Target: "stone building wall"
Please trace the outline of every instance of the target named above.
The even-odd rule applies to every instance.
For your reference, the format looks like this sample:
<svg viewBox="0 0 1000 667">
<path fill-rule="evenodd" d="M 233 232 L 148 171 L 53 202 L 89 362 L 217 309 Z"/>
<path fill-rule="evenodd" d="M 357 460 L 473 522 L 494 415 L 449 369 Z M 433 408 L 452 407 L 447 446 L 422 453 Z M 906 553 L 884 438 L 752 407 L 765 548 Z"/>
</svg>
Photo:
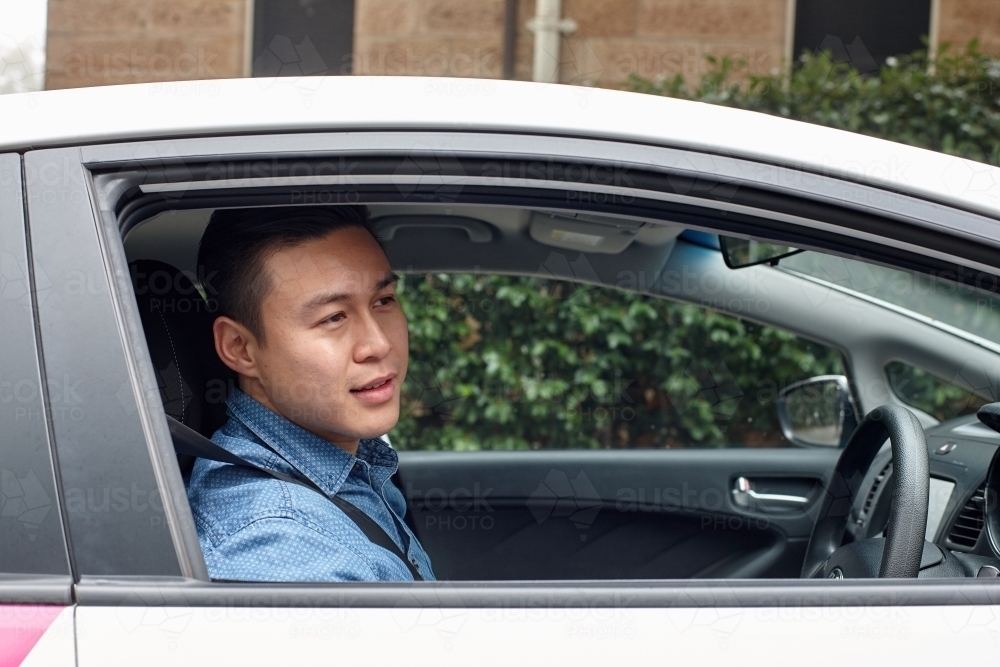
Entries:
<svg viewBox="0 0 1000 667">
<path fill-rule="evenodd" d="M 53 89 L 139 82 L 190 80 L 239 77 L 244 75 L 245 34 L 247 25 L 246 0 L 48 0 L 48 19 L 46 88 Z"/>
<path fill-rule="evenodd" d="M 504 0 L 356 0 L 353 73 L 363 75 L 455 76 L 481 78 L 498 78 L 502 75 L 504 15 Z"/>
<path fill-rule="evenodd" d="M 577 20 L 578 30 L 563 41 L 561 79 L 568 83 L 599 82 L 603 85 L 617 86 L 624 82 L 631 71 L 646 77 L 681 74 L 689 81 L 699 81 L 707 66 L 705 55 L 728 56 L 745 59 L 750 73 L 765 73 L 782 67 L 786 34 L 786 0 L 564 0 L 563 15 Z"/>
<path fill-rule="evenodd" d="M 579 29 L 562 41 L 560 80 L 565 83 L 594 83 L 612 86 L 621 85 L 632 71 L 644 76 L 683 74 L 688 81 L 697 81 L 706 70 L 705 55 L 743 57 L 752 73 L 765 73 L 784 66 L 791 35 L 787 0 L 562 0 L 563 16 L 576 20 Z M 502 71 L 504 0 L 358 0 L 355 30 L 355 74 L 431 74 L 447 76 L 499 77 Z M 936 42 L 962 46 L 977 37 L 984 52 L 1000 56 L 1000 0 L 939 0 Z M 534 35 L 524 26 L 535 13 L 535 0 L 518 0 L 517 33 L 514 79 L 531 79 Z"/>
<path fill-rule="evenodd" d="M 971 38 L 978 38 L 982 52 L 1000 57 L 1000 3 L 996 0 L 939 0 L 939 10 L 937 44 L 951 43 L 951 49 L 964 47 Z"/>
<path fill-rule="evenodd" d="M 786 35 L 786 0 L 563 0 L 563 16 L 576 20 L 578 29 L 562 41 L 560 77 L 563 83 L 597 83 L 620 86 L 632 70 L 646 76 L 680 73 L 697 80 L 705 69 L 705 54 L 740 56 L 746 59 L 752 72 L 761 73 L 781 66 Z M 504 0 L 357 0 L 354 73 L 498 77 L 502 73 L 504 14 Z M 534 35 L 524 26 L 535 13 L 535 0 L 518 0 L 515 79 L 531 79 Z"/>
<path fill-rule="evenodd" d="M 170 81 L 238 77 L 247 73 L 247 0 L 49 0 L 47 88 L 57 88 L 151 81 Z M 560 78 L 563 83 L 596 83 L 607 86 L 622 85 L 631 71 L 644 76 L 683 74 L 688 81 L 698 81 L 706 68 L 705 55 L 743 57 L 755 74 L 783 67 L 789 33 L 787 0 L 563 0 L 563 16 L 576 20 L 579 29 L 562 40 Z M 504 0 L 356 0 L 353 73 L 372 75 L 414 75 L 501 78 L 503 71 Z M 939 0 L 936 42 L 962 45 L 977 36 L 984 51 L 1000 56 L 1000 0 Z M 535 0 L 518 0 L 517 32 L 514 79 L 531 79 L 534 35 L 524 26 L 535 12 Z"/>
</svg>

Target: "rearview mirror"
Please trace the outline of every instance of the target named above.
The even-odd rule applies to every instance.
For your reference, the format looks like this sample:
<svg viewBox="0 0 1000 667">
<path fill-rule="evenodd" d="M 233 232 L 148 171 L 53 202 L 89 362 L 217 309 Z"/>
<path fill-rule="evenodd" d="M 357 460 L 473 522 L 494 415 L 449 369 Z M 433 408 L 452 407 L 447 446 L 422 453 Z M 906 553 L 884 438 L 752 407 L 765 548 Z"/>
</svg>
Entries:
<svg viewBox="0 0 1000 667">
<path fill-rule="evenodd" d="M 721 250 L 726 264 L 731 269 L 743 268 L 769 262 L 773 262 L 785 257 L 802 252 L 802 250 L 786 246 L 733 237 L 719 236 Z"/>
<path fill-rule="evenodd" d="M 858 424 L 847 378 L 838 374 L 814 377 L 788 386 L 779 393 L 777 404 L 779 421 L 785 437 L 795 445 L 812 447 L 837 447 L 845 445 Z"/>
</svg>

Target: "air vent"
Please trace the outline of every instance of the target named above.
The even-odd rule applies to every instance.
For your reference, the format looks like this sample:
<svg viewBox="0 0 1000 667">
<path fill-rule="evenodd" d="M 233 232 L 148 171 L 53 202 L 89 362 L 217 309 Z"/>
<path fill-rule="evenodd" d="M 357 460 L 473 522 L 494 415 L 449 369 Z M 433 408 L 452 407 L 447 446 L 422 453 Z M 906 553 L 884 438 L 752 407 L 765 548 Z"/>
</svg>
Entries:
<svg viewBox="0 0 1000 667">
<path fill-rule="evenodd" d="M 858 523 L 860 523 L 869 516 L 874 504 L 878 491 L 885 480 L 892 467 L 892 461 L 890 460 L 879 473 L 875 479 L 863 505 L 862 514 L 861 518 Z"/>
<path fill-rule="evenodd" d="M 984 527 L 984 507 L 985 483 L 974 492 L 960 512 L 948 536 L 949 540 L 955 545 L 969 549 L 974 548 Z"/>
</svg>

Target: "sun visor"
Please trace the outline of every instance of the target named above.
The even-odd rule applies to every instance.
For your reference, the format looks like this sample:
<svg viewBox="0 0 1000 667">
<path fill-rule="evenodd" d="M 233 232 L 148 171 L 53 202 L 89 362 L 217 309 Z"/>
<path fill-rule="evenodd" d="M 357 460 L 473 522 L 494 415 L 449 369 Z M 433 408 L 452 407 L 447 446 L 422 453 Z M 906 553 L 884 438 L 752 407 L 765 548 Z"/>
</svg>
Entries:
<svg viewBox="0 0 1000 667">
<path fill-rule="evenodd" d="M 590 253 L 616 254 L 621 252 L 634 241 L 643 225 L 642 221 L 581 215 L 554 213 L 543 211 L 536 211 L 532 214 L 529 229 L 530 236 L 539 243 L 556 247 Z"/>
</svg>

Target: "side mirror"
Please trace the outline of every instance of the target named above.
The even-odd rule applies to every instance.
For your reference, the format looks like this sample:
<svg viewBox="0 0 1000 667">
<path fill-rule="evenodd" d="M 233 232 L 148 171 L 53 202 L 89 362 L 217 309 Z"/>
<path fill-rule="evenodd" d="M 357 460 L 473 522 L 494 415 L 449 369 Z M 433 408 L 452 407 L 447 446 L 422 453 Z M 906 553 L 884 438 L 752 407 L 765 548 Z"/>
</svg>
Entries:
<svg viewBox="0 0 1000 667">
<path fill-rule="evenodd" d="M 814 377 L 788 386 L 779 393 L 777 404 L 778 417 L 784 435 L 791 442 L 799 446 L 816 447 L 839 447 L 845 445 L 858 424 L 847 378 L 838 374 Z"/>
<path fill-rule="evenodd" d="M 782 258 L 802 252 L 802 250 L 786 246 L 720 235 L 719 239 L 721 251 L 726 265 L 731 269 L 738 269 L 778 260 Z"/>
</svg>

